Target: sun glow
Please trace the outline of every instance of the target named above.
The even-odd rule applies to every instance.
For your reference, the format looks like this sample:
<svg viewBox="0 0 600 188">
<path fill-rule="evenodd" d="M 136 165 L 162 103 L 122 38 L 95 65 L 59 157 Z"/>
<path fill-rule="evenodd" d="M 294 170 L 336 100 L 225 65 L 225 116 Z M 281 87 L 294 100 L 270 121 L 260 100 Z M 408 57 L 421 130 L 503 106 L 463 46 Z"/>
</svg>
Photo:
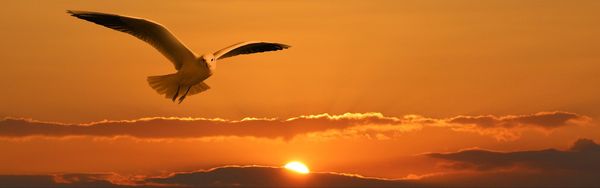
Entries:
<svg viewBox="0 0 600 188">
<path fill-rule="evenodd" d="M 292 171 L 303 174 L 308 174 L 310 171 L 308 167 L 304 164 L 300 162 L 296 161 L 293 161 L 288 163 L 283 167 L 285 168 Z"/>
</svg>

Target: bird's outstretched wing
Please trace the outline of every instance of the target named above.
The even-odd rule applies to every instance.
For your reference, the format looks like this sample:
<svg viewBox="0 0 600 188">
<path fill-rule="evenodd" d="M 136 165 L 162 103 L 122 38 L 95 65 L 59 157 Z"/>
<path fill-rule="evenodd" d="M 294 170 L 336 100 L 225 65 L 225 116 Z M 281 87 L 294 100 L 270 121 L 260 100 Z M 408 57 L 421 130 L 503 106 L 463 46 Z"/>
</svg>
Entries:
<svg viewBox="0 0 600 188">
<path fill-rule="evenodd" d="M 256 53 L 281 50 L 289 48 L 291 46 L 287 45 L 278 43 L 262 42 L 253 41 L 249 42 L 244 42 L 236 44 L 220 50 L 214 53 L 215 59 L 221 59 L 230 57 L 238 55 Z"/>
<path fill-rule="evenodd" d="M 165 56 L 174 64 L 176 69 L 179 70 L 184 62 L 188 62 L 195 59 L 195 54 L 191 51 L 163 26 L 157 23 L 140 18 L 120 16 L 118 15 L 94 12 L 69 10 L 66 12 L 73 16 L 88 21 L 116 30 L 130 34 L 150 44 Z"/>
</svg>

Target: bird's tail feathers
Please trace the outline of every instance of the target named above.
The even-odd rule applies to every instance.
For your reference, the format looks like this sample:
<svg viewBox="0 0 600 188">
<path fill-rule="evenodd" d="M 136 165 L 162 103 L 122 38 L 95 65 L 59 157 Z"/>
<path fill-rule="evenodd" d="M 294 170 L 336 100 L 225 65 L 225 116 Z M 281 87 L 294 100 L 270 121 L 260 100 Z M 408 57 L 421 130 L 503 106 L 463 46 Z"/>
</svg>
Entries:
<svg viewBox="0 0 600 188">
<path fill-rule="evenodd" d="M 151 87 L 158 93 L 162 95 L 165 95 L 166 98 L 172 98 L 178 93 L 181 88 L 179 86 L 179 79 L 178 75 L 175 73 L 173 74 L 164 75 L 158 76 L 148 76 L 147 80 L 150 86 Z"/>
<path fill-rule="evenodd" d="M 210 85 L 209 87 L 206 83 L 203 82 L 201 82 L 191 87 L 191 89 L 189 91 L 188 96 L 194 95 L 205 91 L 209 89 L 210 89 Z"/>
</svg>

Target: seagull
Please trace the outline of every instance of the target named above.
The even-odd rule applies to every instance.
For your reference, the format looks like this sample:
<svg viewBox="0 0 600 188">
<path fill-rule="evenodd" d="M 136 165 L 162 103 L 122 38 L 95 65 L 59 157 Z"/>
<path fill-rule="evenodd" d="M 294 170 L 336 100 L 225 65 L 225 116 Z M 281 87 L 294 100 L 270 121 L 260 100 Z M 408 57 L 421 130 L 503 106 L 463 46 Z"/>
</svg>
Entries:
<svg viewBox="0 0 600 188">
<path fill-rule="evenodd" d="M 67 13 L 74 17 L 98 24 L 108 28 L 127 33 L 148 43 L 155 48 L 173 63 L 177 72 L 172 74 L 157 76 L 151 76 L 147 77 L 147 81 L 152 88 L 158 93 L 170 99 L 174 102 L 178 98 L 179 104 L 187 97 L 207 90 L 211 88 L 203 81 L 210 77 L 214 72 L 216 68 L 216 61 L 222 59 L 239 55 L 281 50 L 291 47 L 285 44 L 260 41 L 248 41 L 235 44 L 212 53 L 207 53 L 200 56 L 196 55 L 181 42 L 165 27 L 155 22 L 145 19 L 97 12 L 83 11 L 67 10 Z"/>
</svg>

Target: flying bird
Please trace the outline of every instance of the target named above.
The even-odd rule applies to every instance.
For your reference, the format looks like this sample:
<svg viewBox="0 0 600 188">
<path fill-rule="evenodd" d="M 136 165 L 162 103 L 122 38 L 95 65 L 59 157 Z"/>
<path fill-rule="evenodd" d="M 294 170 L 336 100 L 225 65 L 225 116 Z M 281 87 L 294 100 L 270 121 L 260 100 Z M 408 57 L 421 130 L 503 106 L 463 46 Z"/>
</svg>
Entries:
<svg viewBox="0 0 600 188">
<path fill-rule="evenodd" d="M 158 93 L 170 99 L 174 102 L 177 98 L 180 104 L 186 97 L 208 90 L 210 87 L 203 81 L 210 77 L 214 72 L 216 67 L 216 61 L 222 59 L 239 55 L 281 50 L 291 47 L 284 44 L 260 41 L 241 42 L 217 51 L 213 53 L 207 53 L 200 56 L 196 55 L 173 35 L 167 28 L 155 22 L 140 18 L 123 16 L 119 15 L 95 12 L 67 10 L 67 13 L 74 17 L 88 21 L 119 31 L 127 33 L 150 44 L 172 62 L 177 72 L 172 74 L 157 76 L 149 76 L 147 80 L 150 86 Z"/>
</svg>

